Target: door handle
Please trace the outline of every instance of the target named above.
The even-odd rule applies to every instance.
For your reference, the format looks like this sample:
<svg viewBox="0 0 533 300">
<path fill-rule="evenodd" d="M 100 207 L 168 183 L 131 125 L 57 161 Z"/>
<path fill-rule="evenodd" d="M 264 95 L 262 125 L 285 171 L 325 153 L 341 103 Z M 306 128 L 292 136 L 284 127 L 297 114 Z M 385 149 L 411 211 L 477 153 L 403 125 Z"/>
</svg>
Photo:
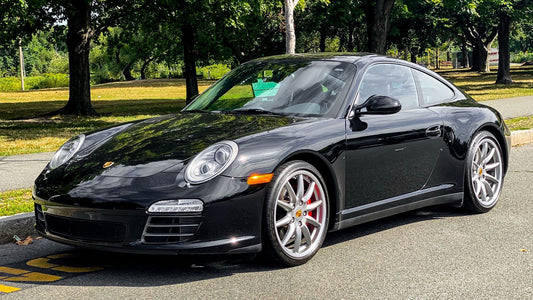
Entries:
<svg viewBox="0 0 533 300">
<path fill-rule="evenodd" d="M 430 127 L 426 129 L 426 136 L 431 137 L 440 137 L 441 135 L 441 125 L 437 125 Z"/>
</svg>

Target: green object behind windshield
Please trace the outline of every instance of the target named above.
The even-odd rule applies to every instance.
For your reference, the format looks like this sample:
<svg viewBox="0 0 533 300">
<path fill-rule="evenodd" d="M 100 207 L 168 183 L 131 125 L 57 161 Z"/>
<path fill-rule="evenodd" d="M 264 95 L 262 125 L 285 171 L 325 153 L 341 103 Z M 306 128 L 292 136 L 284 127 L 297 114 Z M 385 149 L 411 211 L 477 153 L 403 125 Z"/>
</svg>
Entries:
<svg viewBox="0 0 533 300">
<path fill-rule="evenodd" d="M 279 88 L 280 84 L 275 82 L 264 82 L 263 79 L 258 79 L 256 83 L 252 83 L 252 87 L 254 92 L 254 96 L 257 97 L 261 96 L 264 97 L 271 97 L 275 96 Z"/>
</svg>

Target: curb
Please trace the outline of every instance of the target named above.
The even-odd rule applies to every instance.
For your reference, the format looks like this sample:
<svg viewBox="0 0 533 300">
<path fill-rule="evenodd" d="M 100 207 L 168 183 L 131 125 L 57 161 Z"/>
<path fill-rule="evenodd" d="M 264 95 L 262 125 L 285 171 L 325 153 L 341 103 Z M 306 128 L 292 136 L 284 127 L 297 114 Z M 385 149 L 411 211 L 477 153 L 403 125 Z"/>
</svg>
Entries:
<svg viewBox="0 0 533 300">
<path fill-rule="evenodd" d="M 29 213 L 23 213 L 11 216 L 0 217 L 0 244 L 12 242 L 14 234 L 23 239 L 29 236 L 36 236 L 37 233 L 34 227 L 34 212 Z M 512 131 L 511 138 L 511 147 L 527 144 L 533 142 L 533 128 L 528 130 L 524 130 Z"/>
<path fill-rule="evenodd" d="M 511 146 L 516 146 L 531 143 L 533 142 L 533 129 L 528 129 L 530 130 L 522 130 L 512 131 L 511 138 Z"/>
<path fill-rule="evenodd" d="M 11 216 L 6 216 L 0 217 L 0 244 L 8 243 L 13 241 L 13 236 L 16 235 L 23 239 L 24 239 L 28 236 L 36 236 L 37 232 L 34 227 L 35 221 L 34 212 L 28 213 L 22 213 Z"/>
</svg>

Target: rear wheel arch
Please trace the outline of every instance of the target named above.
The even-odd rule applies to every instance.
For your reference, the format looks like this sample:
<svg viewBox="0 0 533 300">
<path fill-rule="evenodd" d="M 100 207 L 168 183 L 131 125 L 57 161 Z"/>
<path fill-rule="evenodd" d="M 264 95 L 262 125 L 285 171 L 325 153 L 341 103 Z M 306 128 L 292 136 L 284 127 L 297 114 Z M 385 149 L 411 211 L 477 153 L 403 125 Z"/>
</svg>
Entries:
<svg viewBox="0 0 533 300">
<path fill-rule="evenodd" d="M 502 133 L 500 129 L 493 124 L 485 124 L 476 130 L 471 136 L 471 138 L 468 143 L 468 147 L 470 147 L 471 143 L 472 143 L 475 136 L 481 132 L 484 131 L 490 132 L 497 140 L 500 146 L 503 155 L 504 169 L 504 174 L 506 173 L 508 168 L 509 162 L 509 152 L 507 146 L 506 148 L 507 142 L 504 133 Z"/>
</svg>

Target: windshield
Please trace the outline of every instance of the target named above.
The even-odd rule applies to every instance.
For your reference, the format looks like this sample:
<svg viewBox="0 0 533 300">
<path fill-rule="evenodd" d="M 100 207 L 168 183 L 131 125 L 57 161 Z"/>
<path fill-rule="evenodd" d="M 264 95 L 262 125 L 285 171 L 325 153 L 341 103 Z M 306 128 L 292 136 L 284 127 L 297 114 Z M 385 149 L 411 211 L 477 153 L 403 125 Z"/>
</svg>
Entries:
<svg viewBox="0 0 533 300">
<path fill-rule="evenodd" d="M 275 61 L 263 61 L 248 63 L 235 69 L 201 95 L 183 111 L 211 111 L 255 113 L 265 113 L 289 115 L 314 116 L 334 116 L 338 111 L 355 72 L 355 67 L 351 64 L 342 62 L 328 61 L 279 60 Z"/>
</svg>

